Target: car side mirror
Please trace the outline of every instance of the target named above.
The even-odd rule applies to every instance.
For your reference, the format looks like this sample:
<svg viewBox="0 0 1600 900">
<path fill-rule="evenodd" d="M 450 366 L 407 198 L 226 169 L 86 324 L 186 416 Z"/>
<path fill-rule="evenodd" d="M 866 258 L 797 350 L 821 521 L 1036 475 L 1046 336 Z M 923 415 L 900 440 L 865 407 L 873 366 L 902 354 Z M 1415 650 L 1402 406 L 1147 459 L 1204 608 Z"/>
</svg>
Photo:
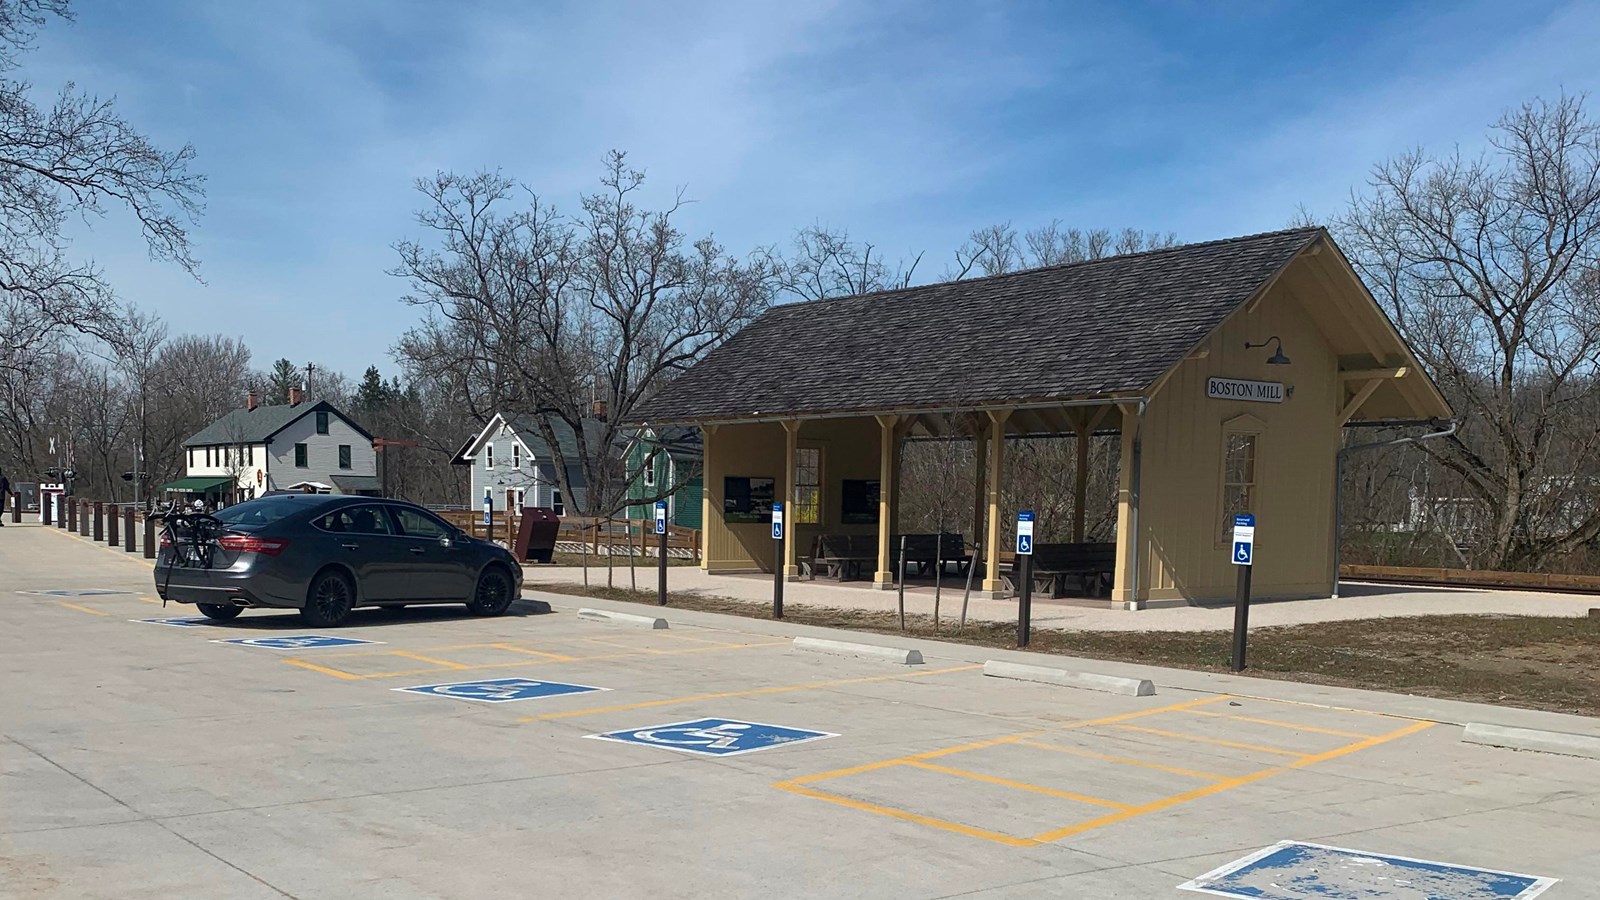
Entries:
<svg viewBox="0 0 1600 900">
<path fill-rule="evenodd" d="M 438 542 L 441 547 L 445 549 L 450 549 L 455 543 L 453 536 L 448 534 L 441 535 Z"/>
</svg>

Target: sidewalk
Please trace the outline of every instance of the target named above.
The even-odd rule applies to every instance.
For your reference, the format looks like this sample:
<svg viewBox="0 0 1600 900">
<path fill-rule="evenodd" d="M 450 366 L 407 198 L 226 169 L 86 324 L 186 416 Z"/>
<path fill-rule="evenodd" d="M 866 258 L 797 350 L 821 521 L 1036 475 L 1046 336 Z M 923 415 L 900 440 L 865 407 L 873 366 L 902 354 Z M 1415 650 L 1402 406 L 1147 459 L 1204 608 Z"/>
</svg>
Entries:
<svg viewBox="0 0 1600 900">
<path fill-rule="evenodd" d="M 1257 603 L 1251 607 L 1252 628 L 1398 616 L 1476 614 L 1581 617 L 1600 604 L 1600 596 L 1344 583 L 1341 598 Z M 1050 600 L 1034 598 L 1033 625 L 1037 628 L 1097 631 L 1206 631 L 1231 629 L 1234 612 L 1231 604 L 1216 606 L 1174 606 L 1132 611 L 1110 609 L 1107 601 L 1079 599 Z M 822 608 L 893 612 L 897 609 L 897 592 L 874 590 L 864 582 L 800 581 L 785 584 L 784 603 Z M 669 591 L 769 603 L 772 597 L 772 578 L 764 575 L 709 575 L 695 567 L 675 566 L 668 569 Z M 967 615 L 970 621 L 1014 622 L 1017 602 L 972 597 Z M 578 567 L 527 566 L 525 578 L 530 584 L 547 583 L 582 584 L 583 569 Z M 953 577 L 944 584 L 940 606 L 941 621 L 954 621 L 960 613 L 964 580 Z M 906 588 L 906 613 L 933 615 L 934 588 L 919 584 Z M 653 590 L 657 580 L 655 567 L 639 566 L 635 573 L 640 590 Z M 619 564 L 611 573 L 615 587 L 630 587 L 628 566 Z M 588 568 L 590 585 L 606 585 L 606 567 L 602 565 Z"/>
</svg>

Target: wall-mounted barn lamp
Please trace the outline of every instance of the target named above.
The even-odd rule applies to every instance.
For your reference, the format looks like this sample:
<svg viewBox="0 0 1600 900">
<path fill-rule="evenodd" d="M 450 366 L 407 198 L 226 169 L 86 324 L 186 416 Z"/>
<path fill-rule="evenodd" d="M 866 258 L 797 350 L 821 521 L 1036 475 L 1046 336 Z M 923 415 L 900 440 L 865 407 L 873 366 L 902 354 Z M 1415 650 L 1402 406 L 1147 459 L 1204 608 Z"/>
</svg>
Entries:
<svg viewBox="0 0 1600 900">
<path fill-rule="evenodd" d="M 1275 335 L 1260 343 L 1254 343 L 1246 342 L 1245 349 L 1263 348 L 1276 342 L 1276 351 L 1265 361 L 1271 365 L 1290 365 L 1290 360 L 1283 352 L 1281 338 Z"/>
</svg>

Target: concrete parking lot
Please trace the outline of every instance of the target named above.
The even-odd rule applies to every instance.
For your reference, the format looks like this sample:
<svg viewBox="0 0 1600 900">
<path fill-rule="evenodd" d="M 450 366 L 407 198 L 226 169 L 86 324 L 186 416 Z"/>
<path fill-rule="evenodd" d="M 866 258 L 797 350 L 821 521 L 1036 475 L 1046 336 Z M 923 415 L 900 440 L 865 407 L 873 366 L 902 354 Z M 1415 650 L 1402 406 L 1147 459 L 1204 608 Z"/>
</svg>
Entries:
<svg viewBox="0 0 1600 900">
<path fill-rule="evenodd" d="M 1600 761 L 1459 744 L 1459 728 L 1417 717 L 1417 706 L 1365 693 L 1363 702 L 1317 705 L 1272 697 L 1270 684 L 1246 694 L 1161 687 L 1155 697 L 1131 697 L 984 677 L 984 650 L 928 646 L 920 667 L 796 651 L 793 625 L 670 611 L 665 632 L 579 620 L 576 598 L 532 595 L 502 619 L 475 619 L 452 607 L 359 612 L 347 628 L 311 633 L 291 614 L 252 612 L 225 626 L 145 622 L 195 613 L 154 601 L 149 564 L 47 528 L 7 528 L 0 535 L 0 897 L 204 898 L 739 897 L 1181 897 L 1178 885 L 1286 840 L 1554 879 L 1546 898 L 1600 897 Z M 1336 894 L 1319 887 L 1375 875 L 1323 871 L 1281 896 L 1426 897 L 1413 879 L 1385 876 L 1383 892 Z M 1492 882 L 1444 872 L 1468 897 L 1533 895 L 1471 892 Z M 315 635 L 365 642 L 323 647 Z"/>
</svg>

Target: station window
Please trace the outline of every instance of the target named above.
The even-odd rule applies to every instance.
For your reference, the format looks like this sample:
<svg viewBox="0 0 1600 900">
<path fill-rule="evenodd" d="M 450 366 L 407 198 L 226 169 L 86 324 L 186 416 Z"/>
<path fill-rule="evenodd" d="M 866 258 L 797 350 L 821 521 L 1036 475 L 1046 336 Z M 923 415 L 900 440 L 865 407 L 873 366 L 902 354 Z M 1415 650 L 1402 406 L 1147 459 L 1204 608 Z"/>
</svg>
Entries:
<svg viewBox="0 0 1600 900">
<path fill-rule="evenodd" d="M 797 524 L 818 524 L 821 520 L 822 452 L 820 448 L 799 447 L 796 451 L 796 460 L 794 476 L 794 506 L 792 521 Z"/>
<path fill-rule="evenodd" d="M 1221 518 L 1218 535 L 1219 547 L 1231 540 L 1234 517 L 1240 514 L 1253 514 L 1257 475 L 1258 434 L 1240 431 L 1229 431 L 1224 434 Z"/>
</svg>

